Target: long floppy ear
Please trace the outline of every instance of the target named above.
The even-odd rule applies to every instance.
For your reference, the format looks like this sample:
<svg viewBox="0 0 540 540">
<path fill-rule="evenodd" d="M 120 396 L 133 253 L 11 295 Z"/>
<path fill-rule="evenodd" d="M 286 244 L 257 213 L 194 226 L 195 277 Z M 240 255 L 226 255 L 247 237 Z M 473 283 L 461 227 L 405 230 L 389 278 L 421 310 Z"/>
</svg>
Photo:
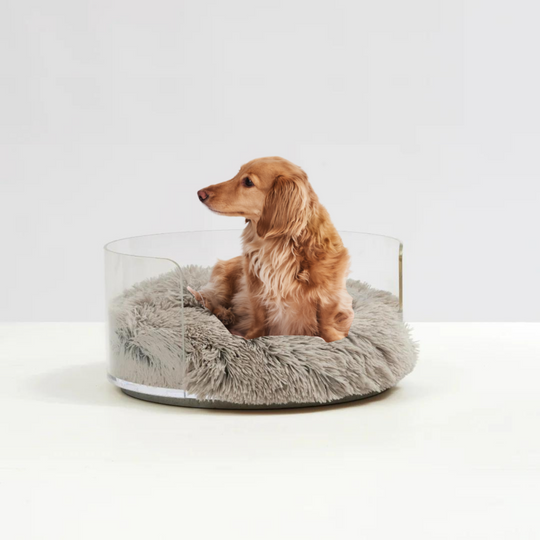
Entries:
<svg viewBox="0 0 540 540">
<path fill-rule="evenodd" d="M 285 235 L 296 236 L 305 228 L 308 219 L 309 197 L 305 183 L 299 177 L 279 175 L 275 180 L 265 199 L 262 214 L 257 224 L 257 234 L 263 238 Z"/>
</svg>

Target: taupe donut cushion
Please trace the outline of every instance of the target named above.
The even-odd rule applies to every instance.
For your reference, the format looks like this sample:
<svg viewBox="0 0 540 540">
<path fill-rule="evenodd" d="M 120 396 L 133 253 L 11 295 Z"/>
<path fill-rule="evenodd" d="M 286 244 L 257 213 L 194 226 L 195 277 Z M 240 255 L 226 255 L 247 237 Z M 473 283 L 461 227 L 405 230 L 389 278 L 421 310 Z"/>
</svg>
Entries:
<svg viewBox="0 0 540 540">
<path fill-rule="evenodd" d="M 381 392 L 393 386 L 413 369 L 417 359 L 417 345 L 411 340 L 409 328 L 402 322 L 398 307 L 398 299 L 390 293 L 374 289 L 364 283 L 354 280 L 347 280 L 347 288 L 353 299 L 354 319 L 348 337 L 331 343 L 309 336 L 269 336 L 248 340 L 232 335 L 216 317 L 200 305 L 186 289 L 187 284 L 198 291 L 209 280 L 211 268 L 187 266 L 135 285 L 113 301 L 110 308 L 111 375 L 130 382 L 164 388 L 181 389 L 201 400 L 216 400 L 243 405 L 265 405 L 295 403 L 322 403 Z"/>
</svg>

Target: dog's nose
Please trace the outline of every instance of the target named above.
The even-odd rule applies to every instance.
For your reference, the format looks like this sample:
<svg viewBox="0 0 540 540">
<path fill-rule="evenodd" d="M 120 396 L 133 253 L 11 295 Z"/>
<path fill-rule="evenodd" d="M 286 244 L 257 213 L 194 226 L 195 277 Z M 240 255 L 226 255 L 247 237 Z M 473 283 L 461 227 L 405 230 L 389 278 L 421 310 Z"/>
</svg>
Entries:
<svg viewBox="0 0 540 540">
<path fill-rule="evenodd" d="M 199 190 L 197 193 L 200 201 L 203 202 L 209 197 L 208 193 L 203 190 Z"/>
</svg>

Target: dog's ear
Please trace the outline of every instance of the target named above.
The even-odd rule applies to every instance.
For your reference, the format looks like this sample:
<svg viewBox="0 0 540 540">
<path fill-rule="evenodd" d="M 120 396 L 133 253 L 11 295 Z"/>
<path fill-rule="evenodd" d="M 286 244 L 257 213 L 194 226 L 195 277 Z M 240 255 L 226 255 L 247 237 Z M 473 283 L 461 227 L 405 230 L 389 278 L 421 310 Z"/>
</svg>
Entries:
<svg viewBox="0 0 540 540">
<path fill-rule="evenodd" d="M 265 199 L 262 214 L 257 224 L 257 234 L 263 238 L 285 235 L 296 236 L 305 228 L 308 216 L 309 199 L 307 187 L 305 181 L 298 177 L 279 175 L 275 180 Z"/>
</svg>

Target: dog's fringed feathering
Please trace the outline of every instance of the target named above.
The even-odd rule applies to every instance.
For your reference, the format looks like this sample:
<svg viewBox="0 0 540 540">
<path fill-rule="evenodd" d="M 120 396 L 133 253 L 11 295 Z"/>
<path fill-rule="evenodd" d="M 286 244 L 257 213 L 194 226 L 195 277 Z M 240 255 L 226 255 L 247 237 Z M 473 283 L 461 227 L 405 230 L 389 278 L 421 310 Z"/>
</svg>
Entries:
<svg viewBox="0 0 540 540">
<path fill-rule="evenodd" d="M 346 280 L 350 270 L 350 257 L 326 210 L 320 203 L 305 173 L 301 168 L 282 158 L 269 157 L 254 160 L 241 167 L 237 175 L 229 181 L 208 186 L 198 192 L 199 199 L 211 210 L 221 215 L 245 217 L 247 224 L 242 235 L 243 254 L 227 261 L 218 261 L 213 270 L 209 283 L 199 291 L 190 290 L 194 296 L 223 322 L 231 332 L 249 339 L 271 335 L 297 335 L 318 336 L 329 342 L 347 337 L 354 315 L 351 298 L 346 288 Z"/>
</svg>

